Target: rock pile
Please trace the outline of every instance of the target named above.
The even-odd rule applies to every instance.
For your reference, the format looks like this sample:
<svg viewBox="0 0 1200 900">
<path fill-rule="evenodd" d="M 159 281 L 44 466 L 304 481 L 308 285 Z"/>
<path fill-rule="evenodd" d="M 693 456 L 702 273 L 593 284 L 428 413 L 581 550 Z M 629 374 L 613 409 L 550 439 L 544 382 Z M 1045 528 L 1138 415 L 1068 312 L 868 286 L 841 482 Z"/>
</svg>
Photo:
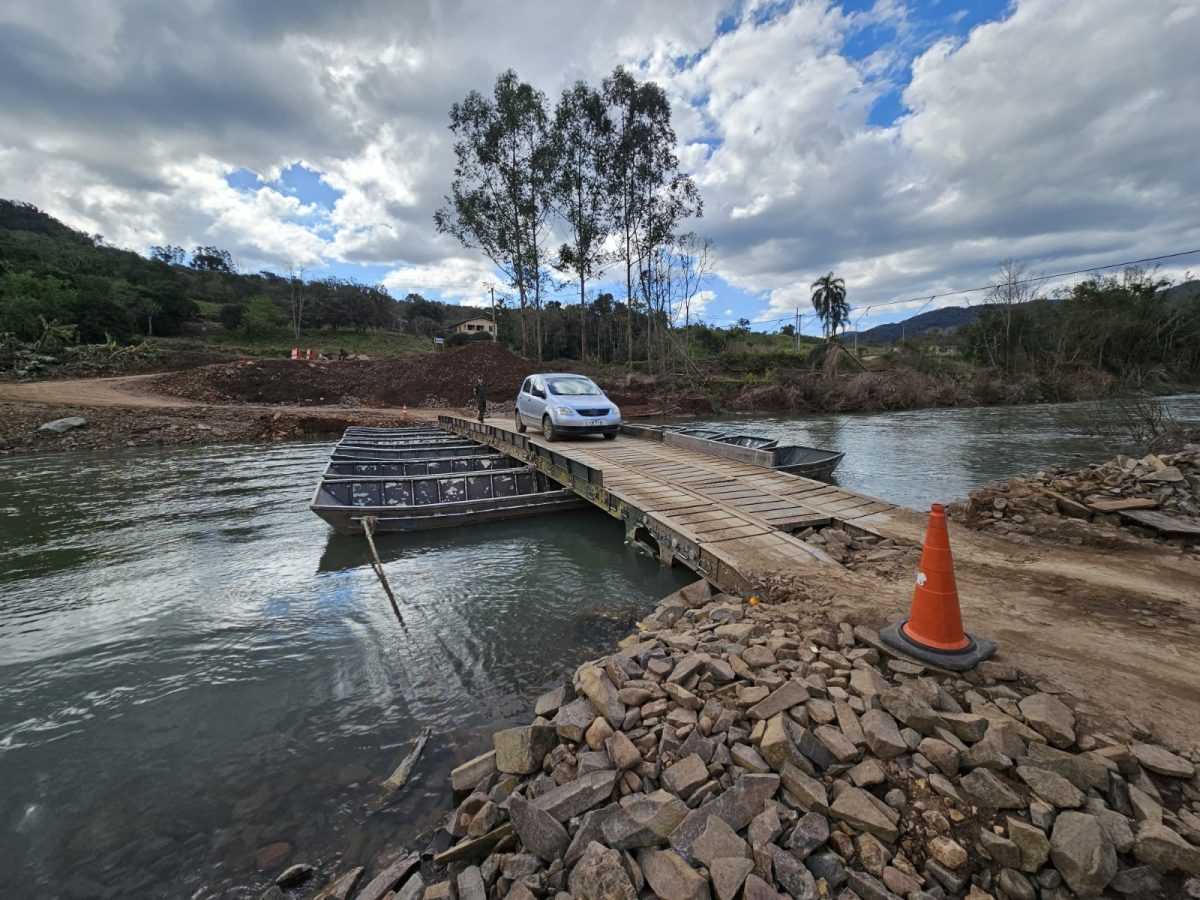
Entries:
<svg viewBox="0 0 1200 900">
<path fill-rule="evenodd" d="M 974 491 L 954 510 L 965 523 L 1003 533 L 1035 534 L 1046 517 L 1065 517 L 1108 525 L 1141 528 L 1137 514 L 1148 511 L 1163 514 L 1186 526 L 1200 527 L 1200 445 L 1188 444 L 1181 452 L 1159 456 L 1151 454 L 1139 459 L 1120 456 L 1108 462 L 1077 470 L 1057 468 L 988 485 Z"/>
<path fill-rule="evenodd" d="M 699 582 L 669 597 L 613 655 L 578 668 L 573 680 L 537 700 L 534 723 L 495 734 L 494 750 L 457 768 L 451 777 L 460 802 L 446 827 L 454 843 L 435 856 L 432 884 L 418 873 L 399 886 L 396 898 L 629 898 L 657 896 L 672 900 L 836 897 L 840 900 L 1035 898 L 1200 896 L 1200 758 L 1089 726 L 1059 696 L 1020 680 L 1017 672 L 995 660 L 959 676 L 886 655 L 870 629 L 817 623 L 800 606 L 748 606 Z"/>
</svg>

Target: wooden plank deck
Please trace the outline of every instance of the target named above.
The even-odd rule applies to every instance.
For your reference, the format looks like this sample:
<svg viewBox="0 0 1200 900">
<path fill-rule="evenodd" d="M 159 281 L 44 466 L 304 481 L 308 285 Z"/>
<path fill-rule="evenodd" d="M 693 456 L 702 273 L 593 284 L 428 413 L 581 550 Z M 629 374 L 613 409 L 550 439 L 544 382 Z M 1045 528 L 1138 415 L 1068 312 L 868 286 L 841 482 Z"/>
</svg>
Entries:
<svg viewBox="0 0 1200 900">
<path fill-rule="evenodd" d="M 874 527 L 896 506 L 831 485 L 682 446 L 622 436 L 610 441 L 586 439 L 549 443 L 534 434 L 518 436 L 511 424 L 492 420 L 482 426 L 460 417 L 442 416 L 444 426 L 530 462 L 624 522 L 628 538 L 654 546 L 663 562 L 681 561 L 726 590 L 744 593 L 759 590 L 765 579 L 778 572 L 800 573 L 838 565 L 819 549 L 792 536 L 806 527 L 836 523 L 873 534 L 882 534 Z M 590 471 L 580 476 L 580 465 Z"/>
</svg>

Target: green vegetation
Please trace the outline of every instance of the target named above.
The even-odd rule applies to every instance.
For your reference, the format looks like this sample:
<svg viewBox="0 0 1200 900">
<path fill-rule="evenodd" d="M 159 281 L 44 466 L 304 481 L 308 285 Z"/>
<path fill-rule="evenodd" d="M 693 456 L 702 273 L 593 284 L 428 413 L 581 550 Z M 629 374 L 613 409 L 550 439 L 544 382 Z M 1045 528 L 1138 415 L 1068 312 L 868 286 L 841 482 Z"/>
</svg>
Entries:
<svg viewBox="0 0 1200 900">
<path fill-rule="evenodd" d="M 620 66 L 596 89 L 580 81 L 563 94 L 552 115 L 546 96 L 509 69 L 498 76 L 490 98 L 474 90 L 449 110 L 456 162 L 448 203 L 434 217 L 438 230 L 456 237 L 465 247 L 480 250 L 502 271 L 516 294 L 521 353 L 527 357 L 562 356 L 584 359 L 593 354 L 605 361 L 617 360 L 618 346 L 609 337 L 622 325 L 624 358 L 632 366 L 640 329 L 646 360 L 663 372 L 679 352 L 669 333 L 675 319 L 689 320 L 688 307 L 700 290 L 710 258 L 709 245 L 679 227 L 684 220 L 702 215 L 702 201 L 691 177 L 680 171 L 668 97 L 655 82 L 639 82 Z M 561 304 L 546 299 L 551 268 L 567 274 L 579 289 L 579 313 L 574 335 L 559 315 L 543 316 L 547 310 L 561 310 Z M 624 274 L 625 302 L 604 294 L 587 304 L 587 284 L 607 269 Z M 555 252 L 546 244 L 555 230 L 568 238 Z M 560 339 L 569 336 L 577 349 L 573 353 Z"/>
<path fill-rule="evenodd" d="M 1142 270 L 1132 269 L 1120 275 L 1092 279 L 1045 297 L 1033 296 L 1032 282 L 1019 267 L 1006 263 L 1003 280 L 989 298 L 991 305 L 961 334 L 964 358 L 1003 371 L 1008 377 L 1085 368 L 1107 373 L 1133 388 L 1173 381 L 1194 384 L 1200 379 L 1200 296 L 1192 291 L 1165 292 L 1166 281 L 1154 279 Z"/>
</svg>

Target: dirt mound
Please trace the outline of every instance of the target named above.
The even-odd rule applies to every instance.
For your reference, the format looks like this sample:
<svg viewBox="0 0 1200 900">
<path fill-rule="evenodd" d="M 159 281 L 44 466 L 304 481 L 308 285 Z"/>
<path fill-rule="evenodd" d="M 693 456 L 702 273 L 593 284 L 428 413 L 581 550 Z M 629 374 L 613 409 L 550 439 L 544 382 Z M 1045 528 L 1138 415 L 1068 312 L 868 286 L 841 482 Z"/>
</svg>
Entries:
<svg viewBox="0 0 1200 900">
<path fill-rule="evenodd" d="M 446 406 L 460 407 L 470 402 L 476 377 L 481 375 L 487 384 L 489 400 L 499 403 L 514 399 L 524 378 L 536 369 L 524 359 L 491 343 L 475 343 L 438 353 L 376 360 L 295 362 L 288 360 L 247 360 L 168 375 L 154 382 L 155 391 L 202 402 L 239 402 L 308 405 L 422 406 L 432 399 L 444 401 Z"/>
</svg>

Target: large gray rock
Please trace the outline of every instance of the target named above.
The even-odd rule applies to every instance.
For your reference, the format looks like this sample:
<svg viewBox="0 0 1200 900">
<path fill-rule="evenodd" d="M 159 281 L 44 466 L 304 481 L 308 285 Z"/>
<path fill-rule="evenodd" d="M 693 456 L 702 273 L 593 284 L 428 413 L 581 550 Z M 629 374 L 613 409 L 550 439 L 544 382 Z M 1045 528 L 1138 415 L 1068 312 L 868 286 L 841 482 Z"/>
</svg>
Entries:
<svg viewBox="0 0 1200 900">
<path fill-rule="evenodd" d="M 638 864 L 649 886 L 655 895 L 666 900 L 709 900 L 710 896 L 708 881 L 691 868 L 681 856 L 673 851 L 644 850 L 638 854 Z"/>
<path fill-rule="evenodd" d="M 814 735 L 821 744 L 836 758 L 839 763 L 849 763 L 858 759 L 861 755 L 859 748 L 837 727 L 830 725 L 822 725 L 813 730 Z"/>
<path fill-rule="evenodd" d="M 620 806 L 614 802 L 598 809 L 591 810 L 582 816 L 564 857 L 564 864 L 569 867 L 579 860 L 592 841 L 600 842 L 603 840 L 602 828 L 605 821 L 619 810 Z"/>
<path fill-rule="evenodd" d="M 380 900 L 392 890 L 420 865 L 420 854 L 414 853 L 405 856 L 388 866 L 366 885 L 356 896 L 355 900 Z"/>
<path fill-rule="evenodd" d="M 1195 773 L 1195 766 L 1188 761 L 1172 753 L 1160 746 L 1148 744 L 1133 744 L 1130 749 L 1137 760 L 1144 768 L 1161 775 L 1177 778 L 1191 778 Z"/>
<path fill-rule="evenodd" d="M 753 863 L 750 859 L 736 858 L 724 858 L 714 860 L 710 868 L 710 875 L 717 900 L 734 900 L 746 879 L 753 869 Z"/>
<path fill-rule="evenodd" d="M 907 752 L 907 746 L 900 734 L 898 726 L 889 713 L 880 709 L 869 709 L 859 719 L 868 746 L 875 755 L 885 759 L 895 758 Z"/>
<path fill-rule="evenodd" d="M 564 740 L 579 743 L 583 741 L 586 731 L 597 716 L 596 708 L 587 697 L 582 697 L 560 707 L 551 723 L 555 728 L 557 735 Z"/>
<path fill-rule="evenodd" d="M 693 844 L 692 855 L 695 861 L 711 869 L 716 860 L 728 858 L 752 858 L 750 847 L 740 836 L 723 821 L 716 817 L 710 817 L 704 831 Z"/>
<path fill-rule="evenodd" d="M 1014 869 L 1019 868 L 1022 862 L 1022 855 L 1020 847 L 1011 840 L 997 834 L 989 828 L 983 827 L 980 834 L 980 843 L 987 852 L 989 856 L 1001 866 Z"/>
<path fill-rule="evenodd" d="M 767 720 L 759 747 L 760 754 L 772 769 L 779 772 L 787 763 L 803 769 L 811 766 L 800 751 L 793 740 L 784 715 L 778 714 Z"/>
<path fill-rule="evenodd" d="M 540 696 L 536 702 L 534 711 L 536 716 L 550 717 L 568 700 L 568 686 L 564 684 Z"/>
<path fill-rule="evenodd" d="M 1165 873 L 1179 871 L 1192 875 L 1200 876 L 1200 848 L 1190 844 L 1175 832 L 1161 823 L 1146 821 L 1141 824 L 1135 837 L 1134 854 L 1138 860 L 1151 866 L 1158 872 Z"/>
<path fill-rule="evenodd" d="M 666 788 L 681 798 L 687 800 L 695 790 L 709 780 L 708 768 L 698 754 L 690 754 L 663 771 L 662 782 Z"/>
<path fill-rule="evenodd" d="M 605 841 L 610 847 L 626 850 L 664 845 L 671 834 L 688 813 L 688 808 L 679 798 L 663 790 L 659 790 L 647 795 L 636 798 L 619 809 L 603 823 L 602 830 Z"/>
<path fill-rule="evenodd" d="M 1020 849 L 1021 861 L 1017 867 L 1026 872 L 1038 872 L 1049 857 L 1050 842 L 1043 830 L 1027 822 L 1010 816 L 1006 820 L 1010 840 Z"/>
<path fill-rule="evenodd" d="M 1075 718 L 1073 710 L 1052 694 L 1040 693 L 1023 698 L 1018 705 L 1027 724 L 1044 737 L 1054 746 L 1060 748 L 1070 747 L 1075 742 Z"/>
<path fill-rule="evenodd" d="M 617 688 L 603 669 L 586 664 L 578 670 L 577 675 L 581 691 L 592 703 L 598 711 L 614 729 L 620 729 L 625 713 L 624 704 L 619 700 Z"/>
<path fill-rule="evenodd" d="M 826 843 L 829 839 L 830 833 L 828 822 L 824 815 L 816 812 L 809 812 L 799 819 L 787 841 L 787 847 L 797 859 L 804 860 L 814 851 Z"/>
<path fill-rule="evenodd" d="M 749 709 L 748 714 L 751 719 L 760 720 L 766 720 L 793 707 L 805 703 L 809 698 L 809 692 L 799 681 L 789 680 L 774 691 L 765 699 Z"/>
<path fill-rule="evenodd" d="M 495 752 L 495 765 L 498 770 L 510 774 L 525 775 L 541 770 L 543 758 L 553 749 L 557 741 L 555 729 L 549 726 L 532 725 L 516 727 L 496 732 L 493 737 Z"/>
<path fill-rule="evenodd" d="M 828 810 L 827 792 L 823 783 L 790 764 L 785 764 L 779 773 L 783 787 L 800 801 L 804 809 L 824 812 Z"/>
<path fill-rule="evenodd" d="M 793 855 L 777 845 L 768 843 L 764 848 L 771 860 L 775 879 L 794 900 L 817 900 L 821 896 L 815 879 L 809 870 Z"/>
<path fill-rule="evenodd" d="M 1023 765 L 1017 767 L 1016 774 L 1023 781 L 1041 798 L 1059 809 L 1076 809 L 1084 805 L 1085 795 L 1061 775 L 1040 767 Z"/>
<path fill-rule="evenodd" d="M 458 874 L 456 881 L 458 900 L 487 900 L 487 891 L 479 867 L 475 866 L 469 866 Z"/>
<path fill-rule="evenodd" d="M 87 420 L 81 417 L 66 417 L 44 423 L 40 425 L 38 430 L 55 433 L 63 433 L 76 428 L 82 427 L 88 425 Z"/>
<path fill-rule="evenodd" d="M 1115 851 L 1096 818 L 1085 813 L 1065 812 L 1057 817 L 1051 836 L 1051 859 L 1069 887 L 1077 894 L 1083 896 L 1099 896 L 1119 870 Z"/>
<path fill-rule="evenodd" d="M 1039 742 L 1029 744 L 1028 751 L 1029 759 L 1034 761 L 1037 766 L 1053 771 L 1061 775 L 1085 793 L 1090 787 L 1102 791 L 1107 790 L 1109 770 L 1101 758 L 1092 753 L 1070 753 Z"/>
<path fill-rule="evenodd" d="M 830 807 L 830 816 L 845 822 L 858 829 L 872 834 L 889 843 L 894 843 L 898 838 L 898 830 L 895 823 L 882 811 L 871 796 L 861 789 L 850 787 L 841 792 Z"/>
<path fill-rule="evenodd" d="M 359 866 L 346 872 L 338 877 L 315 896 L 312 900 L 347 900 L 364 871 L 364 867 Z"/>
<path fill-rule="evenodd" d="M 855 894 L 863 900 L 901 900 L 890 891 L 885 885 L 871 874 L 854 870 L 847 870 L 848 885 Z"/>
<path fill-rule="evenodd" d="M 785 896 L 779 893 L 758 876 L 752 873 L 745 880 L 743 891 L 743 900 L 785 900 Z"/>
<path fill-rule="evenodd" d="M 540 857 L 548 863 L 564 855 L 570 842 L 570 838 L 564 826 L 550 814 L 519 795 L 515 794 L 509 798 L 508 809 L 510 817 L 525 848 Z"/>
<path fill-rule="evenodd" d="M 535 806 L 546 811 L 560 822 L 564 822 L 602 803 L 611 796 L 618 774 L 615 770 L 605 770 L 587 774 L 538 796 L 533 802 Z"/>
<path fill-rule="evenodd" d="M 638 749 L 623 731 L 617 731 L 605 740 L 605 748 L 614 768 L 621 772 L 634 768 L 642 762 L 642 757 Z"/>
<path fill-rule="evenodd" d="M 923 699 L 912 690 L 904 687 L 891 687 L 880 696 L 881 705 L 897 720 L 923 734 L 928 734 L 942 723 L 940 715 Z"/>
<path fill-rule="evenodd" d="M 623 863 L 620 851 L 605 847 L 597 842 L 591 842 L 582 857 L 571 872 L 568 883 L 571 896 L 580 900 L 637 900 L 637 893 Z"/>
<path fill-rule="evenodd" d="M 453 769 L 451 773 L 452 788 L 456 792 L 471 790 L 481 781 L 496 771 L 496 752 L 492 750 L 477 757 Z"/>
<path fill-rule="evenodd" d="M 1019 794 L 1010 783 L 990 770 L 980 768 L 972 771 L 961 779 L 960 786 L 975 805 L 991 809 L 1022 809 L 1026 804 Z"/>
<path fill-rule="evenodd" d="M 777 791 L 780 781 L 779 776 L 772 774 L 745 774 L 723 793 L 688 814 L 671 835 L 670 845 L 686 859 L 691 859 L 691 849 L 695 841 L 705 830 L 709 818 L 716 816 L 722 819 L 735 831 L 747 826 L 753 818 L 763 810 L 765 804 Z"/>
</svg>

